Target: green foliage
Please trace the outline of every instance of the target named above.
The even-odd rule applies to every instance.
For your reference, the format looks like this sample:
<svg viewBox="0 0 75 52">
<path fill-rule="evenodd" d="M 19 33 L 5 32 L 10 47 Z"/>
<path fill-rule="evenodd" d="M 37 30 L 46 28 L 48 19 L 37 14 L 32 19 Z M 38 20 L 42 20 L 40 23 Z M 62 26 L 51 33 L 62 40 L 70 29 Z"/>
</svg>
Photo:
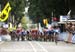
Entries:
<svg viewBox="0 0 75 52">
<path fill-rule="evenodd" d="M 66 15 L 70 9 L 74 11 L 71 11 L 75 13 L 75 6 L 74 8 L 75 4 L 75 0 L 28 0 L 28 2 L 25 0 L 0 0 L 0 4 L 2 5 L 2 10 L 8 1 L 9 1 L 12 8 L 11 15 L 13 16 L 14 15 L 16 21 L 20 22 L 20 21 L 22 17 L 23 16 L 24 16 L 23 12 L 24 12 L 26 6 L 29 5 L 29 8 L 28 13 L 30 17 L 30 19 L 32 19 L 35 23 L 40 22 L 42 22 L 43 17 L 44 18 L 48 18 L 49 22 L 50 21 L 52 16 L 52 11 L 54 14 L 54 16 L 59 17 L 59 15 Z M 19 19 L 19 20 L 18 21 L 18 19 Z"/>
<path fill-rule="evenodd" d="M 27 24 L 28 22 L 25 16 L 23 18 L 22 16 L 21 23 L 23 28 L 26 29 L 27 29 Z"/>
<path fill-rule="evenodd" d="M 39 20 L 42 20 L 43 18 L 48 18 L 49 19 L 49 22 L 51 20 L 51 17 L 52 17 L 52 11 L 54 14 L 54 16 L 59 18 L 59 15 L 66 15 L 68 12 L 70 7 L 69 5 L 73 5 L 69 3 L 71 0 L 29 0 L 30 5 L 29 6 L 28 14 L 29 14 L 31 20 L 32 19 L 34 22 L 39 22 Z M 38 19 L 36 20 L 36 19 Z M 73 1 L 73 0 L 72 0 Z M 74 4 L 73 4 L 74 5 Z M 40 19 L 39 19 L 40 18 Z M 37 20 L 38 20 L 38 21 Z"/>
<path fill-rule="evenodd" d="M 22 26 L 24 29 L 28 29 L 27 28 L 26 24 L 22 24 Z"/>
<path fill-rule="evenodd" d="M 12 8 L 11 15 L 14 15 L 15 17 L 15 21 L 16 19 L 19 23 L 22 17 L 23 15 L 24 17 L 24 12 L 23 14 L 24 10 L 25 12 L 26 0 L 9 0 L 10 4 Z M 20 20 L 17 20 L 18 19 Z"/>
</svg>

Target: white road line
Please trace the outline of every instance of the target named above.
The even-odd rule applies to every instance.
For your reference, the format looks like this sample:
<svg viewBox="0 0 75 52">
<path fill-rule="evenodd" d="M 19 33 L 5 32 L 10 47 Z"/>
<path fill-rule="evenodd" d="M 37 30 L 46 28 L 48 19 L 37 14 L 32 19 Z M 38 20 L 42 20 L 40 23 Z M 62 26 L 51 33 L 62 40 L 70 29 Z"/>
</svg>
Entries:
<svg viewBox="0 0 75 52">
<path fill-rule="evenodd" d="M 48 52 L 40 43 L 36 42 L 36 44 L 40 46 L 43 50 L 43 51 Z"/>
<path fill-rule="evenodd" d="M 33 52 L 37 52 L 37 51 L 31 42 L 29 42 L 29 43 L 33 49 L 35 51 Z"/>
</svg>

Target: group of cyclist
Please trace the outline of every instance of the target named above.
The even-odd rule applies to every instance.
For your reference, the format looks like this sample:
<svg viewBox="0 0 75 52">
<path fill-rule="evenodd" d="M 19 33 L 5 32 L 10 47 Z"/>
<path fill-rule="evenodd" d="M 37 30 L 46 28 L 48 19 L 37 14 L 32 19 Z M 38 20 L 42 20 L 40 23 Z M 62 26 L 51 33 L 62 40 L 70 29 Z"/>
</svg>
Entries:
<svg viewBox="0 0 75 52">
<path fill-rule="evenodd" d="M 11 40 L 16 41 L 17 40 L 18 42 L 21 38 L 22 41 L 26 40 L 30 40 L 30 41 L 34 40 L 47 41 L 48 40 L 49 41 L 53 41 L 57 42 L 57 40 L 58 40 L 61 29 L 60 30 L 59 26 L 51 26 L 53 25 L 49 26 L 48 28 L 38 29 L 34 29 L 26 30 L 22 28 L 17 28 L 16 30 L 10 31 L 8 29 L 4 28 L 0 28 L 0 36 L 3 35 L 7 35 L 8 34 L 11 38 Z M 66 24 L 65 22 L 65 29 L 68 34 L 67 33 L 67 37 L 68 37 L 66 41 L 68 42 L 72 42 L 72 38 L 75 34 L 75 24 L 71 22 L 67 22 Z"/>
<path fill-rule="evenodd" d="M 43 41 L 41 40 L 48 41 L 46 40 L 52 41 L 56 41 L 58 37 L 56 36 L 58 36 L 60 32 L 60 28 L 57 26 L 51 26 L 48 28 L 41 29 L 43 30 L 41 31 L 38 29 L 24 30 L 26 29 L 21 28 L 17 28 L 17 29 L 12 31 L 8 31 L 7 29 L 2 28 L 0 31 L 1 31 L 0 34 L 3 35 L 9 34 L 11 38 L 11 40 L 15 41 L 15 40 L 19 41 L 21 38 L 22 41 L 27 40 L 39 40 Z M 4 32 L 5 32 L 5 33 L 4 34 Z M 7 32 L 7 33 L 6 34 L 6 32 Z"/>
<path fill-rule="evenodd" d="M 10 32 L 11 40 L 13 40 L 17 39 L 19 42 L 20 38 L 22 41 L 27 40 L 39 40 L 43 41 L 41 40 L 48 41 L 46 40 L 52 41 L 56 41 L 60 32 L 60 28 L 57 26 L 52 26 L 48 29 L 49 28 L 45 28 L 41 31 L 38 29 L 36 29 L 26 30 L 22 28 L 23 29 L 17 29 L 14 31 L 12 31 Z"/>
</svg>

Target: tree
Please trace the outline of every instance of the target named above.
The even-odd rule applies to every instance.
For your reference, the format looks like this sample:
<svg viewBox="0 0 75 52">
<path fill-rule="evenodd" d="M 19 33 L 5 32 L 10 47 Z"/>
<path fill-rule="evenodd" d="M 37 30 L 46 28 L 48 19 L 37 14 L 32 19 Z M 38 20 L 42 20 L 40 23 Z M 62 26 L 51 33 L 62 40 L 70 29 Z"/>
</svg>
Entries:
<svg viewBox="0 0 75 52">
<path fill-rule="evenodd" d="M 22 26 L 25 30 L 26 28 L 27 30 L 27 24 L 28 22 L 25 16 L 24 17 L 23 16 L 21 20 Z"/>
<path fill-rule="evenodd" d="M 19 23 L 22 17 L 23 15 L 24 17 L 24 13 L 23 13 L 25 10 L 26 4 L 26 0 L 9 0 L 10 4 L 12 8 L 11 15 L 13 16 L 14 15 L 16 21 L 18 21 L 18 23 Z"/>
<path fill-rule="evenodd" d="M 30 5 L 29 6 L 28 14 L 29 14 L 31 20 L 32 19 L 36 23 L 36 22 L 39 22 L 39 19 L 42 20 L 43 18 L 48 18 L 50 22 L 51 21 L 52 13 L 53 12 L 53 17 L 56 17 L 59 18 L 60 15 L 67 15 L 68 12 L 70 7 L 71 7 L 72 5 L 74 5 L 73 0 L 29 0 Z M 70 2 L 70 1 L 72 1 Z M 36 20 L 36 19 L 38 19 Z M 73 4 L 72 3 L 73 3 Z M 37 21 L 38 20 L 38 21 Z"/>
<path fill-rule="evenodd" d="M 32 18 L 34 22 L 35 23 L 40 21 L 38 20 L 42 19 L 40 18 L 44 16 L 41 10 L 40 9 L 39 5 L 38 5 L 41 0 L 36 1 L 38 0 L 29 0 L 30 4 L 29 7 L 29 11 L 28 12 L 31 20 Z"/>
<path fill-rule="evenodd" d="M 8 1 L 9 0 L 0 0 L 1 7 L 1 11 L 2 10 Z"/>
</svg>

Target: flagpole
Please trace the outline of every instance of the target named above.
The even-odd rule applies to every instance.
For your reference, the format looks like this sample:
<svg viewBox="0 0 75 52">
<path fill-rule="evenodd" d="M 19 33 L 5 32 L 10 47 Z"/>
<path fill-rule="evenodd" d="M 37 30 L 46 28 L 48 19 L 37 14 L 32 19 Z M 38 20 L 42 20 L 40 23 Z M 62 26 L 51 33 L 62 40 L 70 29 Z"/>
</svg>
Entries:
<svg viewBox="0 0 75 52">
<path fill-rule="evenodd" d="M 67 23 L 69 18 L 70 20 L 70 15 L 71 11 L 70 9 L 69 12 L 67 14 Z"/>
</svg>

